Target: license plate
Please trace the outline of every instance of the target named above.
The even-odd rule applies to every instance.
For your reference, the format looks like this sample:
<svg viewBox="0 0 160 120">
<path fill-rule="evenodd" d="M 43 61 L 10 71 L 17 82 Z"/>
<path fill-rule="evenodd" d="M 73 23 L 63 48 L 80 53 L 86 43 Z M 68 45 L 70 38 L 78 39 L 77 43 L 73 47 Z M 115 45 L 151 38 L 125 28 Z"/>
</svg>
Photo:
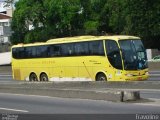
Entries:
<svg viewBox="0 0 160 120">
<path fill-rule="evenodd" d="M 138 77 L 138 80 L 142 80 L 142 77 Z"/>
</svg>

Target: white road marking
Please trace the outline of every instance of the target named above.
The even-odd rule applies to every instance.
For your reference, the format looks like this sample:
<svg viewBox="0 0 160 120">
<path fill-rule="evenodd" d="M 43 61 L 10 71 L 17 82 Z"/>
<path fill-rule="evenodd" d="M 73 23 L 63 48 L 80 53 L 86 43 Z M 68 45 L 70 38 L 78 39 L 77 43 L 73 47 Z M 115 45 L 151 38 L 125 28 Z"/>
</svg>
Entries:
<svg viewBox="0 0 160 120">
<path fill-rule="evenodd" d="M 136 105 L 147 106 L 160 107 L 160 105 L 155 103 L 132 103 Z"/>
<path fill-rule="evenodd" d="M 24 112 L 22 113 L 30 112 L 26 110 L 22 110 L 16 109 L 6 108 L 0 107 L 0 110 L 12 111 L 19 112 Z"/>
<path fill-rule="evenodd" d="M 27 94 L 15 94 L 15 93 L 0 93 L 0 95 L 12 95 L 12 96 L 21 96 L 21 97 L 25 96 L 25 97 L 30 96 L 30 97 L 41 97 L 41 98 L 54 98 L 54 97 L 51 97 L 51 96 L 41 96 L 41 95 L 27 95 Z M 56 98 L 56 97 L 55 98 Z"/>
<path fill-rule="evenodd" d="M 137 103 L 132 103 L 136 105 L 150 106 L 156 107 L 160 107 L 160 103 L 159 105 L 160 101 L 160 99 L 152 98 L 147 98 L 148 100 L 152 100 L 147 102 L 141 103 L 143 102 Z"/>
<path fill-rule="evenodd" d="M 2 74 L 0 74 L 0 77 L 12 77 L 12 75 Z"/>
</svg>

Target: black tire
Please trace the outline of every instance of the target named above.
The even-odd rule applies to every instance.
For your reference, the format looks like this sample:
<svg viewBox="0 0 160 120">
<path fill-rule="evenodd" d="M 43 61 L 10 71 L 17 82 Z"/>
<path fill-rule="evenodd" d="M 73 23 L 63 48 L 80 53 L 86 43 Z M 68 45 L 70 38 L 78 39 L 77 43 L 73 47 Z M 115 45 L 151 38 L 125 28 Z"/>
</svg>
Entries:
<svg viewBox="0 0 160 120">
<path fill-rule="evenodd" d="M 43 72 L 40 76 L 40 81 L 48 81 L 48 76 L 44 73 Z"/>
<path fill-rule="evenodd" d="M 96 81 L 107 81 L 107 78 L 105 74 L 103 73 L 99 73 L 96 77 Z"/>
<path fill-rule="evenodd" d="M 38 81 L 37 75 L 35 73 L 31 73 L 29 79 L 29 81 Z"/>
</svg>

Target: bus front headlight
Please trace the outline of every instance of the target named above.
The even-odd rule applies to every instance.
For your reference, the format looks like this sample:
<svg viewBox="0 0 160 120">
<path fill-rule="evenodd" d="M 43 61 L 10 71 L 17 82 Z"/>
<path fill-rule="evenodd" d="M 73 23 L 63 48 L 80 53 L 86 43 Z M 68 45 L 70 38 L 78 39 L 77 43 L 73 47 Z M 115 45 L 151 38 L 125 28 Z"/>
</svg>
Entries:
<svg viewBox="0 0 160 120">
<path fill-rule="evenodd" d="M 150 75 L 149 74 L 148 70 L 147 72 L 145 72 L 146 75 Z"/>
<path fill-rule="evenodd" d="M 128 77 L 132 77 L 134 75 L 132 74 L 124 74 Z"/>
</svg>

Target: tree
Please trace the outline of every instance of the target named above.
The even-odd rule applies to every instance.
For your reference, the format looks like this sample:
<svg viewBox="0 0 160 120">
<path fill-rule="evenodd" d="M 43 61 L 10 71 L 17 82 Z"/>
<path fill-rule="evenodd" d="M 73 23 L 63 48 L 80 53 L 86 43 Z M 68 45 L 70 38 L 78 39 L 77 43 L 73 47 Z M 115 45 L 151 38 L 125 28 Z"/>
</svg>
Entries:
<svg viewBox="0 0 160 120">
<path fill-rule="evenodd" d="M 125 26 L 125 30 L 123 30 L 128 32 L 128 34 L 136 35 L 142 37 L 146 46 L 146 47 L 151 48 L 157 48 L 159 47 L 157 43 L 160 43 L 160 40 L 158 40 L 160 37 L 160 23 L 159 25 L 160 17 L 160 11 L 159 13 L 160 7 L 160 1 L 158 0 L 151 1 L 149 0 L 138 0 L 140 1 L 132 0 L 128 0 L 127 5 L 126 12 L 127 10 L 126 16 L 127 14 L 126 21 L 127 21 Z"/>
<path fill-rule="evenodd" d="M 107 0 L 81 0 L 81 3 L 83 7 L 84 11 L 84 24 L 85 34 L 91 34 L 95 35 L 99 34 L 100 31 L 101 33 L 101 28 L 100 15 L 105 3 L 106 3 Z"/>
<path fill-rule="evenodd" d="M 81 10 L 80 1 L 78 0 L 46 0 L 45 3 L 45 5 L 47 8 L 48 13 L 46 15 L 47 23 L 46 23 L 48 27 L 52 26 L 57 37 L 64 36 L 71 36 L 73 31 L 76 29 L 80 29 L 82 26 L 81 18 L 82 18 L 81 14 L 78 12 Z"/>
<path fill-rule="evenodd" d="M 151 48 L 156 48 L 160 47 L 156 44 L 160 42 L 160 40 L 158 40 L 160 37 L 160 23 L 159 25 L 160 17 L 160 11 L 159 13 L 160 7 L 160 1 L 158 0 L 151 1 L 149 0 L 124 0 L 107 0 L 100 14 L 99 25 L 99 31 L 102 31 L 111 32 L 114 34 L 123 34 L 140 36 L 143 39 L 146 46 L 146 47 Z"/>
<path fill-rule="evenodd" d="M 22 42 L 22 43 L 26 42 L 25 39 L 25 35 L 30 32 L 29 29 L 29 25 L 32 24 L 36 30 L 38 28 L 40 23 L 43 24 L 40 26 L 44 27 L 45 25 L 45 18 L 44 13 L 45 15 L 45 10 L 43 6 L 43 0 L 20 0 L 15 4 L 16 10 L 14 12 L 12 20 L 12 29 L 14 32 L 12 36 L 11 42 L 14 43 Z M 30 40 L 33 41 L 35 40 Z M 41 42 L 41 39 L 40 40 Z"/>
<path fill-rule="evenodd" d="M 104 0 L 100 1 L 101 0 L 95 0 L 94 4 L 92 5 L 94 5 L 93 8 L 94 8 L 96 13 L 98 17 L 97 16 L 98 20 L 98 24 L 99 22 L 98 27 L 99 28 L 97 28 L 99 33 L 112 33 L 113 32 L 110 26 L 109 25 L 109 17 L 110 17 L 109 13 L 108 0 Z"/>
<path fill-rule="evenodd" d="M 77 34 L 76 30 L 84 28 L 83 27 L 83 17 L 80 12 L 82 8 L 79 0 L 28 0 L 19 0 L 16 5 L 16 9 L 14 14 L 13 17 L 12 28 L 15 32 L 12 37 L 12 42 L 14 43 L 19 42 L 23 42 L 40 41 L 44 41 L 50 38 L 59 37 L 70 36 L 75 35 Z M 28 30 L 28 26 L 29 24 L 33 24 L 34 28 L 34 30 L 30 31 Z M 34 39 L 36 38 L 31 36 L 34 34 L 32 33 L 41 35 L 41 38 L 39 35 L 38 39 Z M 42 32 L 47 33 L 49 33 L 45 38 L 42 33 Z M 39 23 L 42 23 L 41 27 L 42 29 L 39 28 Z"/>
<path fill-rule="evenodd" d="M 118 34 L 123 34 L 140 36 L 144 41 L 147 47 L 158 47 L 158 44 L 153 44 L 160 42 L 158 39 L 160 38 L 160 23 L 159 25 L 160 17 L 160 1 L 158 0 L 151 1 L 151 0 L 107 0 L 20 0 L 15 4 L 16 9 L 13 16 L 12 27 L 14 32 L 12 36 L 12 43 L 25 42 L 25 43 L 39 41 L 45 41 L 50 38 L 70 36 L 89 34 L 98 34 L 103 32 L 107 33 Z M 28 27 L 29 24 L 33 24 L 34 28 L 33 30 L 29 30 Z M 152 42 L 154 38 L 154 42 Z"/>
</svg>

